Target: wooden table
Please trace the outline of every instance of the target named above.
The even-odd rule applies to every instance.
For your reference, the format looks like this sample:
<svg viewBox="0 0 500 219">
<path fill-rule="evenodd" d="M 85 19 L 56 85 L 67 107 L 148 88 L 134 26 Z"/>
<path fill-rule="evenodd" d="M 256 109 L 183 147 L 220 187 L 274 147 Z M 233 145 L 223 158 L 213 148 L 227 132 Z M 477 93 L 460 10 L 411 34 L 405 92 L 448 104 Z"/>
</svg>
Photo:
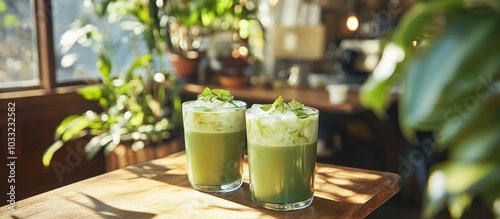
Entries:
<svg viewBox="0 0 500 219">
<path fill-rule="evenodd" d="M 237 88 L 223 88 L 230 91 L 237 99 L 245 101 L 248 103 L 272 103 L 277 97 L 282 96 L 287 101 L 294 99 L 308 106 L 316 108 L 321 112 L 351 114 L 369 111 L 361 105 L 359 98 L 359 90 L 353 90 L 349 91 L 346 102 L 338 104 L 333 104 L 329 102 L 329 95 L 327 91 L 323 89 L 293 88 L 267 89 L 260 86 L 247 86 L 249 87 Z M 220 86 L 214 85 L 185 84 L 183 92 L 186 96 L 192 99 L 194 99 L 202 92 L 205 87 L 214 88 L 221 88 Z"/>
<path fill-rule="evenodd" d="M 195 190 L 189 184 L 187 174 L 186 157 L 183 151 L 164 158 L 110 172 L 16 202 L 16 211 L 10 212 L 5 205 L 0 209 L 0 215 L 10 215 L 15 218 L 205 218 L 357 218 L 364 218 L 400 190 L 400 177 L 396 174 L 321 164 L 317 163 L 317 170 L 315 182 L 315 197 L 312 205 L 305 209 L 286 212 L 273 211 L 257 207 L 251 200 L 248 179 L 247 165 L 244 169 L 244 183 L 241 188 L 234 192 L 225 194 L 215 193 L 206 193 Z"/>
</svg>

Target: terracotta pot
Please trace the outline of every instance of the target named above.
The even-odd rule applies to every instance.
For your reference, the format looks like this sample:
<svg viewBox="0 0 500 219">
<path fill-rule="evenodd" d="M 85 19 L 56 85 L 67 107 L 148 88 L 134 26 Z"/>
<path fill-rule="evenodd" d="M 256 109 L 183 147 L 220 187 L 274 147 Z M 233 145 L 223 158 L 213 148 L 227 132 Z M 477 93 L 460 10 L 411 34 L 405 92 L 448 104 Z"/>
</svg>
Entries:
<svg viewBox="0 0 500 219">
<path fill-rule="evenodd" d="M 197 69 L 199 61 L 199 57 L 192 59 L 188 58 L 172 53 L 168 53 L 168 55 L 173 67 L 175 68 L 176 72 L 175 74 L 180 77 L 185 78 L 192 77 L 190 76 L 194 75 Z"/>
</svg>

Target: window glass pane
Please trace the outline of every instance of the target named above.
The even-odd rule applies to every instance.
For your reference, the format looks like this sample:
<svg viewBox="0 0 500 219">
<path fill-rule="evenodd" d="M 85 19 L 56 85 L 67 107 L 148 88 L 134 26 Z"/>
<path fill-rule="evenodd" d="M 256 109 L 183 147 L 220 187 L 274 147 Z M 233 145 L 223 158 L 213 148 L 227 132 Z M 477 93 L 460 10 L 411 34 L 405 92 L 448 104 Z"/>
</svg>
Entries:
<svg viewBox="0 0 500 219">
<path fill-rule="evenodd" d="M 138 26 L 137 22 L 127 22 L 131 20 L 127 17 L 117 20 L 112 20 L 108 14 L 100 17 L 95 13 L 95 8 L 101 8 L 100 1 L 94 1 L 86 0 L 82 1 L 64 0 L 52 0 L 54 41 L 57 72 L 57 82 L 63 82 L 78 81 L 90 79 L 97 79 L 99 74 L 96 68 L 97 57 L 104 51 L 108 54 L 107 57 L 111 61 L 112 67 L 112 75 L 126 70 L 133 61 L 138 56 L 145 53 L 145 45 L 142 39 L 133 32 Z"/>
<path fill-rule="evenodd" d="M 85 16 L 84 9 L 82 1 L 64 0 L 52 0 L 53 26 L 55 52 L 56 78 L 57 82 L 69 82 L 98 77 L 96 66 L 97 56 L 90 47 L 81 45 L 77 42 L 73 42 L 72 46 L 69 50 L 68 48 L 71 42 L 66 42 L 66 47 L 64 47 L 60 44 L 65 42 L 61 42 L 63 34 L 65 34 L 67 40 L 72 40 L 76 38 L 78 33 L 77 31 L 69 32 L 72 28 L 73 25 L 74 29 L 81 24 L 74 21 Z"/>
<path fill-rule="evenodd" d="M 38 72 L 36 35 L 34 9 L 32 2 L 29 0 L 0 0 L 0 89 L 7 88 L 30 86 L 35 86 L 39 84 Z"/>
</svg>

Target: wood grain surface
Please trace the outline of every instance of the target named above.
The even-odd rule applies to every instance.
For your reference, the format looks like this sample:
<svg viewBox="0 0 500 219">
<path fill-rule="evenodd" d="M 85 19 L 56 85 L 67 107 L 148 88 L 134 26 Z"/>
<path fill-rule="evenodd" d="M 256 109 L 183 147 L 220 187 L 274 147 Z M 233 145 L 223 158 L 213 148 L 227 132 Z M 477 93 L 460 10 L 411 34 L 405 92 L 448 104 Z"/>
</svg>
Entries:
<svg viewBox="0 0 500 219">
<path fill-rule="evenodd" d="M 244 169 L 244 183 L 242 187 L 234 192 L 224 194 L 216 193 L 206 193 L 195 190 L 188 183 L 186 157 L 184 152 L 180 152 L 167 157 L 113 171 L 16 202 L 16 211 L 9 211 L 5 205 L 0 210 L 0 215 L 10 215 L 14 218 L 205 218 L 357 218 L 365 217 L 399 191 L 400 187 L 400 178 L 397 174 L 321 164 L 317 163 L 315 185 L 315 197 L 312 205 L 305 209 L 286 212 L 281 212 L 264 209 L 253 204 L 250 195 L 247 166 Z"/>
</svg>

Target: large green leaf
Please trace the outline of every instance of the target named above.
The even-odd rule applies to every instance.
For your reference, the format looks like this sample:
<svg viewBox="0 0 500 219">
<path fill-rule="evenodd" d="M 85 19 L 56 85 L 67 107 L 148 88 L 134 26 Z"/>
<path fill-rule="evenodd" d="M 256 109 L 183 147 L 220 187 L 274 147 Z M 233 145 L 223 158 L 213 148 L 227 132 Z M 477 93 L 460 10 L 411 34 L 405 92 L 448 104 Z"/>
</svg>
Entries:
<svg viewBox="0 0 500 219">
<path fill-rule="evenodd" d="M 66 142 L 77 138 L 83 135 L 83 130 L 85 130 L 89 125 L 93 123 L 94 122 L 90 120 L 84 116 L 79 116 L 75 118 L 67 125 L 66 131 L 62 134 L 61 139 L 64 142 Z"/>
<path fill-rule="evenodd" d="M 476 72 L 481 72 L 481 77 L 489 78 L 500 70 L 500 54 L 498 50 L 500 46 L 500 28 L 498 28 L 500 17 L 493 13 L 464 13 L 448 20 L 448 26 L 441 38 L 422 54 L 414 59 L 409 65 L 407 78 L 406 95 L 402 103 L 403 118 L 410 127 L 422 130 L 432 130 L 440 126 L 446 118 L 446 112 L 453 109 L 454 104 L 461 104 L 474 90 L 479 83 Z"/>
<path fill-rule="evenodd" d="M 497 99 L 493 98 L 485 100 L 481 98 L 471 96 L 468 101 L 473 104 L 470 110 L 458 111 L 450 116 L 446 113 L 446 120 L 442 127 L 437 134 L 437 141 L 443 145 L 450 145 L 463 135 L 468 133 L 473 128 L 478 127 L 483 128 L 484 126 L 493 128 L 493 130 L 498 129 L 499 121 L 498 115 L 500 98 Z M 488 90 L 488 87 L 483 89 Z M 451 111 L 447 113 L 453 112 Z"/>
<path fill-rule="evenodd" d="M 487 189 L 491 192 L 488 198 L 490 202 L 495 201 L 500 202 L 498 187 L 500 180 L 500 138 L 498 134 L 500 119 L 498 104 L 492 104 L 491 97 L 499 93 L 492 88 L 492 80 L 500 74 L 500 21 L 500 1 L 494 0 L 463 1 L 449 0 L 440 1 L 419 1 L 404 15 L 393 36 L 391 44 L 404 51 L 404 59 L 392 58 L 388 66 L 395 71 L 382 71 L 383 74 L 373 74 L 363 86 L 361 100 L 364 105 L 372 108 L 377 115 L 383 114 L 388 104 L 389 88 L 399 82 L 393 81 L 399 73 L 406 81 L 405 92 L 401 97 L 400 114 L 402 131 L 407 134 L 411 130 L 422 130 L 433 131 L 443 128 L 439 135 L 440 145 L 449 146 L 449 161 L 434 166 L 425 195 L 423 217 L 430 218 L 447 205 L 453 217 L 460 217 L 473 198 Z M 428 26 L 436 17 L 443 18 L 436 35 L 430 39 L 425 38 Z M 409 45 L 414 40 L 425 35 L 423 43 L 414 49 Z M 494 13 L 480 3 L 485 3 L 498 11 Z M 385 64 L 383 57 L 376 69 Z M 481 10 L 468 10 L 479 5 Z M 404 70 L 402 75 L 397 69 Z"/>
<path fill-rule="evenodd" d="M 462 2 L 453 0 L 446 0 L 444 1 L 422 2 L 417 2 L 404 16 L 398 26 L 391 40 L 392 43 L 388 44 L 383 52 L 382 58 L 374 72 L 363 86 L 361 90 L 361 102 L 364 106 L 373 110 L 376 115 L 382 118 L 385 117 L 386 110 L 391 101 L 390 92 L 394 87 L 403 81 L 405 74 L 401 75 L 406 69 L 407 61 L 412 59 L 414 49 L 410 46 L 413 41 L 422 36 L 422 33 L 425 27 L 430 24 L 435 13 L 449 12 L 458 10 L 462 6 Z M 402 130 L 406 137 L 411 138 L 413 135 L 413 127 L 408 125 L 408 121 L 403 118 L 401 121 L 402 125 Z M 405 98 L 403 92 L 401 100 Z"/>
<path fill-rule="evenodd" d="M 422 214 L 423 218 L 432 218 L 441 210 L 448 199 L 450 204 L 454 204 L 453 208 L 465 207 L 462 203 L 456 203 L 457 199 L 461 199 L 463 195 L 471 196 L 472 197 L 480 193 L 486 187 L 488 187 L 500 181 L 500 164 L 494 163 L 471 163 L 451 161 L 448 161 L 440 164 L 434 165 L 432 174 L 430 175 L 425 195 L 424 206 Z M 454 209 L 455 213 L 459 213 L 460 209 Z"/>
<path fill-rule="evenodd" d="M 386 118 L 386 111 L 390 104 L 391 100 L 391 90 L 401 82 L 393 79 L 379 80 L 373 77 L 371 77 L 362 85 L 361 90 L 360 101 L 364 107 L 368 107 L 380 118 Z"/>
<path fill-rule="evenodd" d="M 101 85 L 91 85 L 93 86 L 88 86 L 78 89 L 78 93 L 83 96 L 86 100 L 95 101 L 99 100 L 103 95 L 103 89 Z"/>
<path fill-rule="evenodd" d="M 486 160 L 496 150 L 500 150 L 500 136 L 499 132 L 500 128 L 500 108 L 486 108 L 483 110 L 477 110 L 475 115 L 471 116 L 470 120 L 463 122 L 462 127 L 456 134 L 446 138 L 448 144 L 452 147 L 449 153 L 451 159 L 452 159 L 470 162 L 480 162 Z"/>
<path fill-rule="evenodd" d="M 413 41 L 422 36 L 423 30 L 429 23 L 433 18 L 436 13 L 441 13 L 459 10 L 463 7 L 463 1 L 451 0 L 443 0 L 441 1 L 435 1 L 417 2 L 404 16 L 396 29 L 392 38 L 392 42 L 393 42 L 405 50 L 406 54 L 410 52 L 409 47 Z"/>
<path fill-rule="evenodd" d="M 79 117 L 79 115 L 72 115 L 67 117 L 58 125 L 58 126 L 56 129 L 54 139 L 56 141 L 60 139 L 63 133 L 67 130 L 70 123 L 75 119 Z"/>
<path fill-rule="evenodd" d="M 42 162 L 44 165 L 45 166 L 49 166 L 52 159 L 54 153 L 64 145 L 64 142 L 60 140 L 59 141 L 55 141 L 52 145 L 50 145 L 44 153 L 42 158 Z"/>
</svg>

